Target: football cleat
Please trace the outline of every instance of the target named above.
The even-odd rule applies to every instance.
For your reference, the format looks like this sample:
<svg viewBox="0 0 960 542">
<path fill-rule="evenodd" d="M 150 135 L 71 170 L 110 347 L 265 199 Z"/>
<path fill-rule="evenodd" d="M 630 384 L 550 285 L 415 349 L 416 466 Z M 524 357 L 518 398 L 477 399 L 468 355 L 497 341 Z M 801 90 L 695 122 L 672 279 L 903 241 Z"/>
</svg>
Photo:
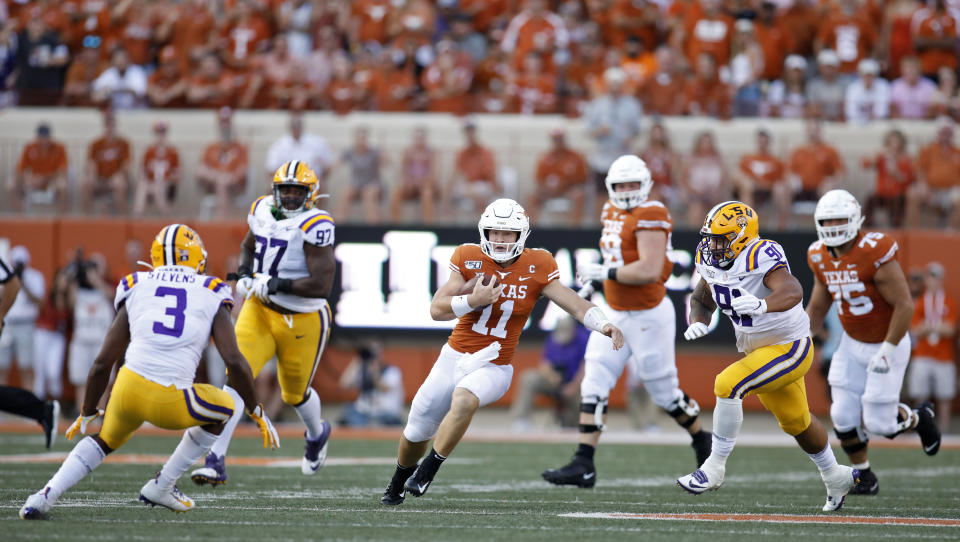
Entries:
<svg viewBox="0 0 960 542">
<path fill-rule="evenodd" d="M 859 480 L 850 491 L 849 494 L 854 495 L 874 495 L 878 494 L 879 488 L 879 482 L 877 477 L 871 469 L 860 470 L 860 476 Z"/>
<path fill-rule="evenodd" d="M 50 489 L 47 488 L 29 496 L 19 512 L 20 519 L 29 520 L 43 519 L 46 513 L 49 512 L 53 505 L 48 496 Z"/>
<path fill-rule="evenodd" d="M 209 484 L 215 487 L 226 483 L 227 479 L 227 475 L 225 471 L 225 456 L 218 456 L 212 452 L 207 454 L 205 461 L 205 467 L 194 470 L 191 474 L 191 480 L 198 485 Z"/>
<path fill-rule="evenodd" d="M 725 471 L 723 467 L 718 468 L 714 467 L 710 468 L 703 465 L 692 473 L 684 476 L 677 479 L 677 485 L 688 492 L 692 494 L 698 495 L 707 491 L 719 489 L 724 481 Z"/>
<path fill-rule="evenodd" d="M 160 505 L 175 512 L 185 512 L 194 508 L 194 501 L 190 498 L 181 493 L 176 485 L 168 489 L 161 487 L 159 483 L 159 471 L 154 479 L 147 482 L 140 491 L 139 500 L 152 506 Z"/>
<path fill-rule="evenodd" d="M 60 403 L 56 400 L 50 400 L 45 403 L 44 408 L 44 415 L 41 424 L 44 432 L 46 449 L 50 449 L 55 442 L 58 428 L 58 424 L 60 413 Z"/>
<path fill-rule="evenodd" d="M 821 477 L 827 489 L 827 498 L 822 510 L 827 512 L 840 510 L 844 503 L 845 497 L 854 487 L 860 480 L 860 471 L 848 466 L 838 464 L 825 471 L 821 471 Z"/>
<path fill-rule="evenodd" d="M 542 477 L 547 481 L 555 485 L 572 485 L 584 488 L 593 488 L 596 482 L 596 471 L 593 462 L 575 454 L 570 463 L 558 469 L 548 469 L 542 473 Z"/>
<path fill-rule="evenodd" d="M 695 451 L 697 467 L 700 467 L 710 455 L 712 448 L 712 434 L 709 432 L 701 430 L 700 432 L 692 436 L 692 441 L 691 445 Z"/>
<path fill-rule="evenodd" d="M 393 506 L 399 505 L 403 503 L 405 499 L 405 489 L 403 484 L 391 481 L 380 500 L 382 505 Z"/>
<path fill-rule="evenodd" d="M 925 402 L 920 404 L 915 411 L 918 416 L 918 421 L 916 426 L 916 430 L 921 439 L 923 450 L 927 455 L 933 456 L 939 451 L 941 440 L 941 433 L 934 420 L 934 416 L 933 404 L 929 402 Z"/>
<path fill-rule="evenodd" d="M 421 497 L 426 493 L 429 486 L 432 482 L 435 473 L 427 473 L 422 467 L 422 462 L 410 477 L 406 481 L 404 484 L 404 490 L 416 497 Z"/>
<path fill-rule="evenodd" d="M 327 456 L 328 443 L 331 432 L 331 425 L 327 420 L 323 420 L 321 435 L 315 440 L 306 439 L 305 453 L 302 459 L 301 469 L 303 474 L 308 475 L 315 474 L 323 465 Z"/>
</svg>

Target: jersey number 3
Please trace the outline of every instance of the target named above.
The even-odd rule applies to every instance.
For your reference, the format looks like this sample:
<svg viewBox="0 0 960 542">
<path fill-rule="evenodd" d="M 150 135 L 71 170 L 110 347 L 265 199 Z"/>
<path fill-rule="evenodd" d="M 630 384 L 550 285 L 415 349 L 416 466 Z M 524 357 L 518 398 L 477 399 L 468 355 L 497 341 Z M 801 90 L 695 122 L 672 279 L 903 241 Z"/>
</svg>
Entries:
<svg viewBox="0 0 960 542">
<path fill-rule="evenodd" d="M 187 307 L 187 293 L 185 289 L 160 286 L 155 290 L 155 297 L 172 297 L 176 300 L 174 306 L 165 308 L 165 315 L 173 317 L 172 327 L 166 325 L 166 322 L 156 321 L 152 324 L 154 333 L 176 337 L 180 337 L 183 333 L 185 322 L 185 311 Z"/>
</svg>

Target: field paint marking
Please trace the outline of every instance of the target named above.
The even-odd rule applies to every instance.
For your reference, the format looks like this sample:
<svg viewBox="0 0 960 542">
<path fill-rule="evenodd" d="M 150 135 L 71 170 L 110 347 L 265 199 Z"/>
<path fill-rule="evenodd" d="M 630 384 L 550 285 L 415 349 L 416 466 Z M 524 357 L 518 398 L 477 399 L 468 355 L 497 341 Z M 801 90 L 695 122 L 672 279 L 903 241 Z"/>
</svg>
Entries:
<svg viewBox="0 0 960 542">
<path fill-rule="evenodd" d="M 900 517 L 844 516 L 836 515 L 832 516 L 820 515 L 816 516 L 787 514 L 741 514 L 685 513 L 674 514 L 664 513 L 632 514 L 628 513 L 568 513 L 559 515 L 560 517 L 602 519 L 633 519 L 729 522 L 803 523 L 828 524 L 857 524 L 880 525 L 948 527 L 960 527 L 960 520 L 937 518 Z"/>
</svg>

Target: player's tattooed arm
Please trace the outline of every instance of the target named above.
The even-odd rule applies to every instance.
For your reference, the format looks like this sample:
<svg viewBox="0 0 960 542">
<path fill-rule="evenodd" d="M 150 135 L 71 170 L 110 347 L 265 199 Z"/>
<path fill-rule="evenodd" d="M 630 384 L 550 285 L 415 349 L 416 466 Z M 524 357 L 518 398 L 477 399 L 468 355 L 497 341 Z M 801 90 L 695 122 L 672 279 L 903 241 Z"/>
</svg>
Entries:
<svg viewBox="0 0 960 542">
<path fill-rule="evenodd" d="M 781 267 L 768 273 L 764 278 L 764 285 L 771 290 L 770 294 L 764 298 L 767 308 L 767 312 L 782 312 L 788 310 L 802 302 L 803 290 L 799 282 L 786 268 Z"/>
<path fill-rule="evenodd" d="M 874 283 L 879 293 L 884 300 L 894 308 L 885 339 L 885 341 L 897 346 L 909 329 L 914 310 L 914 303 L 910 295 L 908 283 L 899 264 L 896 260 L 890 260 L 879 267 L 874 276 Z"/>
<path fill-rule="evenodd" d="M 697 284 L 690 298 L 689 305 L 689 324 L 697 322 L 709 324 L 712 316 L 717 306 L 711 295 L 707 281 L 701 279 Z"/>
<path fill-rule="evenodd" d="M 815 278 L 814 284 L 806 310 L 810 323 L 811 333 L 818 334 L 822 331 L 825 318 L 833 301 L 833 299 L 826 286 L 819 279 Z"/>
<path fill-rule="evenodd" d="M 95 414 L 98 409 L 98 404 L 108 384 L 113 367 L 123 358 L 130 339 L 128 314 L 125 305 L 121 305 L 107 334 L 100 351 L 94 361 L 88 374 L 86 388 L 81 411 L 82 416 L 89 416 Z"/>
</svg>

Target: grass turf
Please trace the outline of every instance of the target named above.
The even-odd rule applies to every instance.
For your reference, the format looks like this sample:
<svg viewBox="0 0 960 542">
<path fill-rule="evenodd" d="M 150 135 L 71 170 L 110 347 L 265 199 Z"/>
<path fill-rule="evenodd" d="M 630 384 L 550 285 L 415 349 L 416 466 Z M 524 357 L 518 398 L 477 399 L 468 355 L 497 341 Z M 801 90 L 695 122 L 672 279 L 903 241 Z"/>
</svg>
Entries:
<svg viewBox="0 0 960 542">
<path fill-rule="evenodd" d="M 691 513 L 819 515 L 826 493 L 813 464 L 798 448 L 738 447 L 729 461 L 724 488 L 698 497 L 686 494 L 674 484 L 675 478 L 693 470 L 693 451 L 688 447 L 666 446 L 601 445 L 597 453 L 598 483 L 594 489 L 558 488 L 541 481 L 540 471 L 565 464 L 575 445 L 462 442 L 422 499 L 409 496 L 400 507 L 382 507 L 378 500 L 393 471 L 396 443 L 385 441 L 335 440 L 330 445 L 330 458 L 383 458 L 382 465 L 328 465 L 315 477 L 304 477 L 296 467 L 249 467 L 228 465 L 229 483 L 217 489 L 196 487 L 184 476 L 179 487 L 197 502 L 196 510 L 176 515 L 165 509 L 145 507 L 137 501 L 139 489 L 160 464 L 104 464 L 62 497 L 46 521 L 21 522 L 17 513 L 24 500 L 55 472 L 59 464 L 0 463 L 0 539 L 45 541 L 128 540 L 136 541 L 337 540 L 563 540 L 589 537 L 642 539 L 646 541 L 741 540 L 746 536 L 857 540 L 960 540 L 960 527 L 947 527 L 587 518 L 559 517 L 565 513 Z M 840 515 L 942 518 L 960 519 L 960 451 L 944 450 L 930 459 L 919 450 L 879 449 L 871 451 L 871 461 L 880 478 L 880 495 L 871 497 L 849 496 Z M 230 453 L 237 457 L 297 458 L 302 444 L 287 438 L 278 452 L 263 451 L 255 439 L 236 438 Z M 169 454 L 177 444 L 177 437 L 136 436 L 116 454 Z M 37 435 L 5 434 L 0 435 L 0 455 L 37 453 L 43 447 Z M 73 443 L 57 442 L 56 451 L 68 451 Z"/>
</svg>

